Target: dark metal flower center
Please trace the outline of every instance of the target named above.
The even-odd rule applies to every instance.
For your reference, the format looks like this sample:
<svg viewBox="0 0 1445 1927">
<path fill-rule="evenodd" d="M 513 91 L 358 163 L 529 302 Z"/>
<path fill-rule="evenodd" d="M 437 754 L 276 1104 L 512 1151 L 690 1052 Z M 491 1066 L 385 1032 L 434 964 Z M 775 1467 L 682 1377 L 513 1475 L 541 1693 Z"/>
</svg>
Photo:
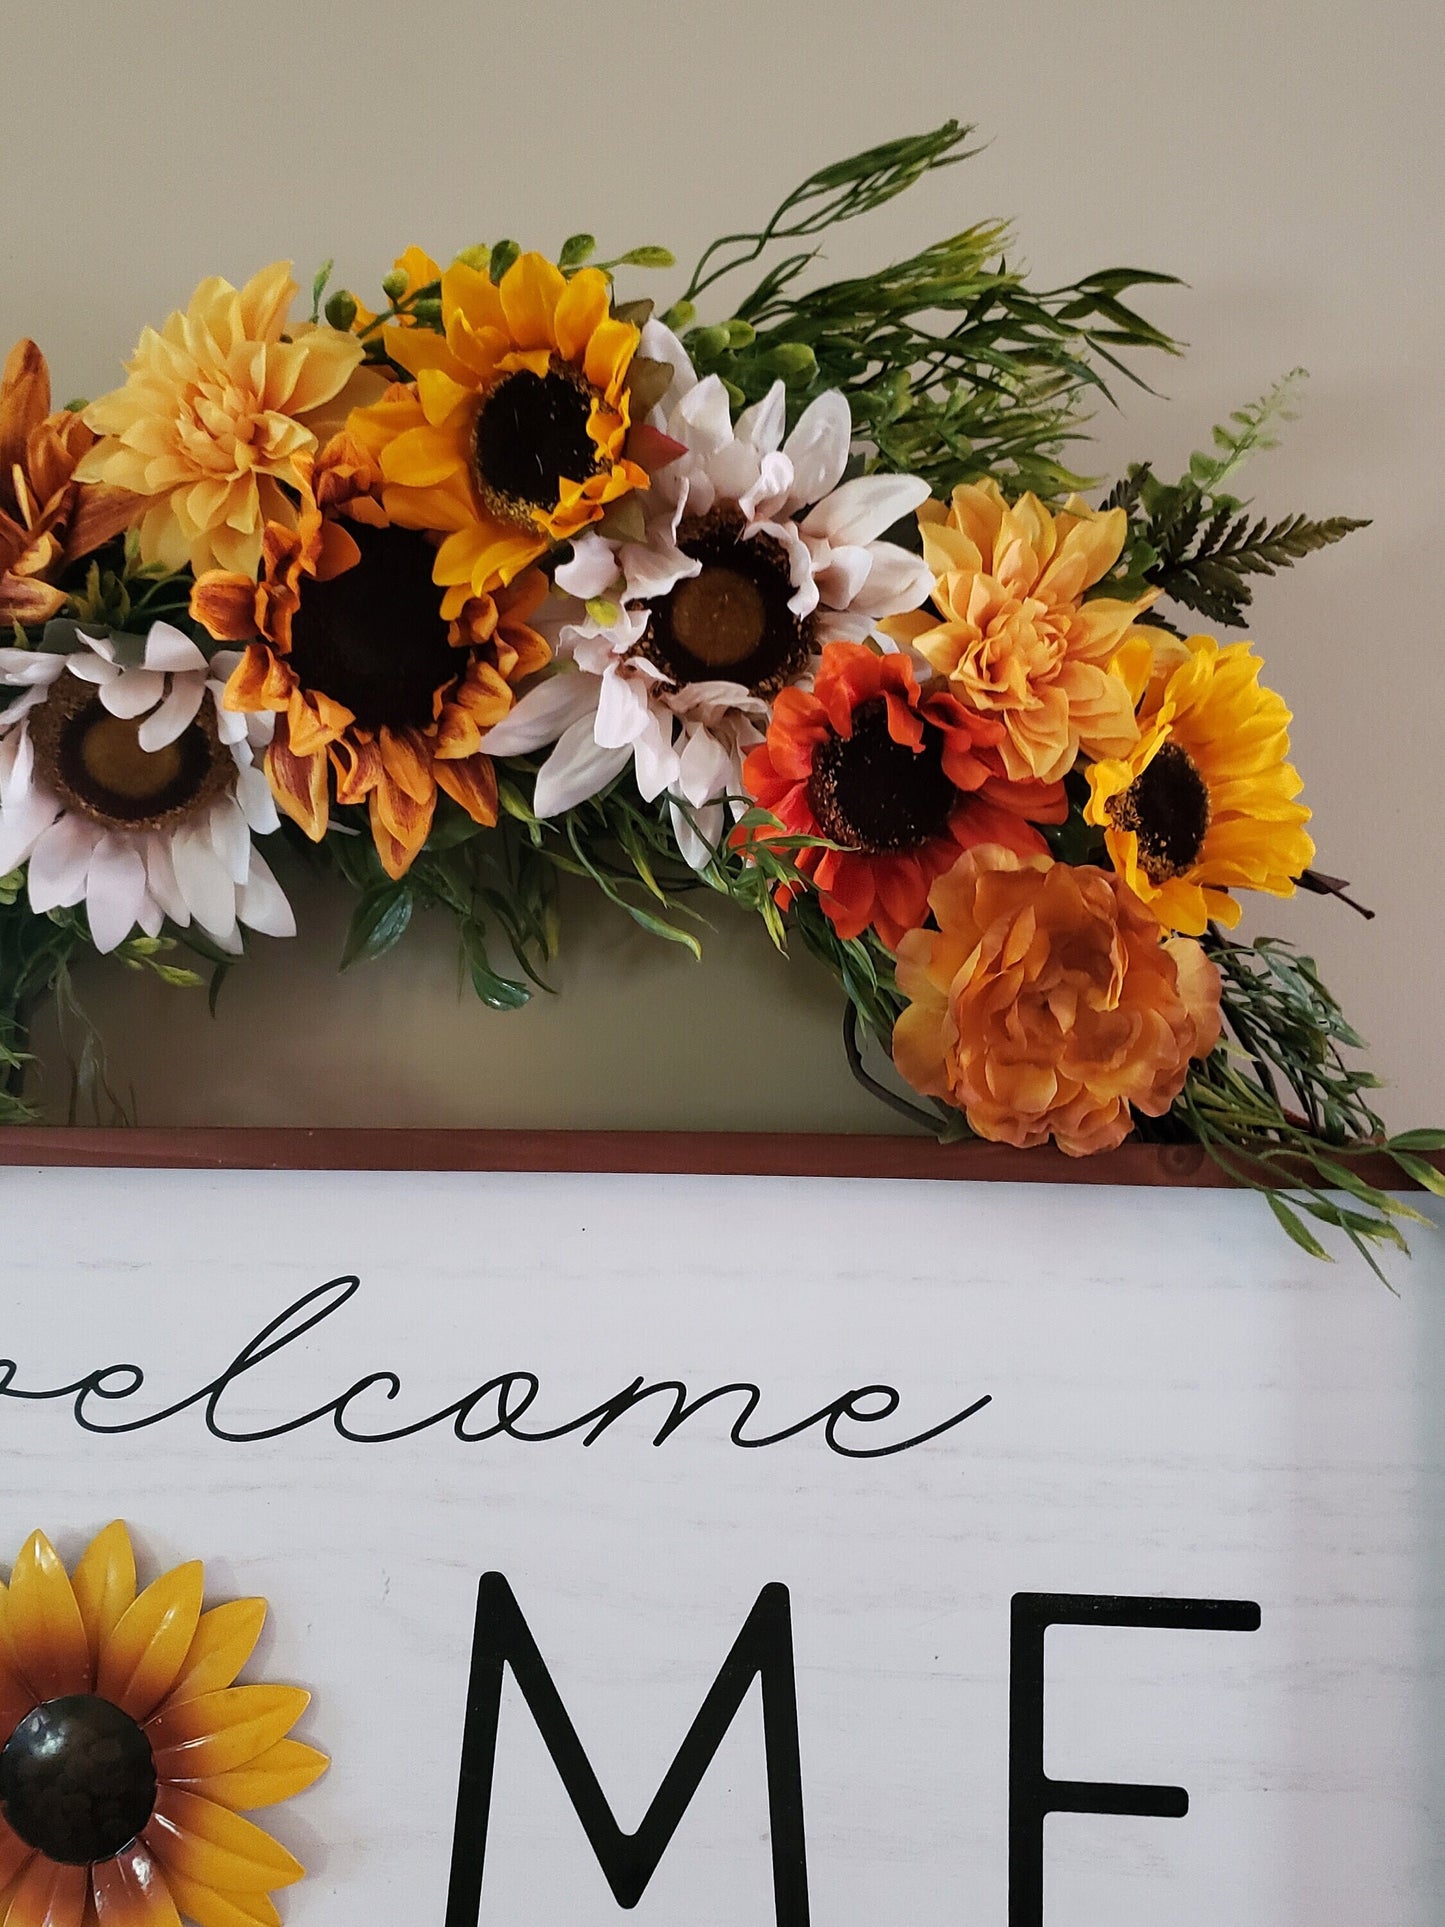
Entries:
<svg viewBox="0 0 1445 1927">
<path fill-rule="evenodd" d="M 853 713 L 851 737 L 832 734 L 816 750 L 807 789 L 809 803 L 822 834 L 840 845 L 874 855 L 914 850 L 944 832 L 958 793 L 943 769 L 943 736 L 926 725 L 920 749 L 896 742 L 888 733 L 887 704 L 882 696 L 866 699 Z"/>
<path fill-rule="evenodd" d="M 813 651 L 813 617 L 799 618 L 787 606 L 794 591 L 786 551 L 772 536 L 760 535 L 745 540 L 745 520 L 736 508 L 726 504 L 703 517 L 684 518 L 678 533 L 678 548 L 702 565 L 699 572 L 650 604 L 649 626 L 639 647 L 678 685 L 717 680 L 742 684 L 754 695 L 771 696 L 801 672 Z"/>
<path fill-rule="evenodd" d="M 292 618 L 289 663 L 304 689 L 317 690 L 348 708 L 365 729 L 426 727 L 435 720 L 437 692 L 460 676 L 468 659 L 448 641 L 448 626 L 440 616 L 440 592 L 431 578 L 436 552 L 418 531 L 347 523 L 361 553 L 355 566 L 326 580 L 302 578 L 299 606 Z"/>
<path fill-rule="evenodd" d="M 211 702 L 204 700 L 195 720 L 175 741 L 153 752 L 142 748 L 138 737 L 143 718 L 114 717 L 104 706 L 93 685 L 66 671 L 57 681 L 45 703 L 31 714 L 30 731 L 40 773 L 71 809 L 110 829 L 134 830 L 167 827 L 182 821 L 234 786 L 237 772 L 233 757 L 220 741 Z"/>
<path fill-rule="evenodd" d="M 1156 886 L 1183 874 L 1198 860 L 1212 815 L 1208 787 L 1189 754 L 1174 742 L 1165 742 L 1125 792 L 1110 799 L 1107 812 L 1116 826 L 1137 835 L 1140 865 Z"/>
<path fill-rule="evenodd" d="M 114 1703 L 94 1695 L 72 1695 L 40 1703 L 15 1729 L 0 1755 L 0 1812 L 19 1838 L 55 1862 L 78 1865 L 109 1859 L 130 1844 L 150 1820 L 155 1807 L 157 1779 L 152 1749 L 143 1729 Z"/>
<path fill-rule="evenodd" d="M 568 365 L 554 363 L 543 376 L 523 369 L 505 375 L 484 399 L 474 429 L 474 464 L 481 493 L 494 512 L 525 527 L 535 527 L 533 511 L 556 509 L 563 479 L 581 484 L 602 468 L 598 447 L 588 432 L 594 390 Z"/>
</svg>

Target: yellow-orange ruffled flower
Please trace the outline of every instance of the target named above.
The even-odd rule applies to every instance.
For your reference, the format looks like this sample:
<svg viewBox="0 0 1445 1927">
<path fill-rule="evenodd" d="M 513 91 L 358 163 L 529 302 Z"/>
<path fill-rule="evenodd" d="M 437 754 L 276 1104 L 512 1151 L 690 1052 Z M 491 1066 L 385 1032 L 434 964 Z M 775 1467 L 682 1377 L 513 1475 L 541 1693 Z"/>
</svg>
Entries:
<svg viewBox="0 0 1445 1927">
<path fill-rule="evenodd" d="M 389 876 L 399 878 L 411 866 L 430 829 L 440 788 L 483 826 L 498 820 L 494 765 L 482 748 L 485 731 L 511 710 L 515 685 L 545 666 L 551 650 L 528 620 L 546 593 L 545 580 L 534 570 L 494 595 L 468 597 L 449 623 L 441 617 L 431 573 L 434 550 L 424 535 L 392 524 L 379 500 L 381 477 L 366 449 L 342 434 L 317 459 L 296 460 L 301 504 L 298 526 L 267 524 L 260 583 L 239 572 L 206 572 L 194 584 L 190 612 L 218 640 L 248 642 L 223 700 L 232 711 L 276 711 L 277 724 L 264 767 L 277 802 L 314 842 L 326 834 L 332 788 L 339 805 L 367 805 L 375 847 Z"/>
<path fill-rule="evenodd" d="M 934 606 L 885 623 L 888 633 L 919 651 L 968 706 L 1002 721 L 1006 732 L 1001 752 L 1007 775 L 1015 780 L 1057 781 L 1069 773 L 1081 750 L 1090 756 L 1125 754 L 1137 737 L 1132 696 L 1112 664 L 1137 617 L 1156 599 L 1152 593 L 1136 601 L 1084 596 L 1117 562 L 1128 532 L 1125 511 L 1097 512 L 1077 498 L 1054 514 L 1030 492 L 1010 506 L 992 479 L 955 488 L 950 506 L 932 500 L 919 510 L 926 561 L 935 574 Z"/>
<path fill-rule="evenodd" d="M 896 981 L 910 1001 L 896 1023 L 892 1047 L 897 1068 L 917 1089 L 961 1109 L 978 1135 L 1027 1149 L 1052 1139 L 1070 1156 L 1114 1148 L 1130 1132 L 1132 1111 L 1162 1116 L 1181 1091 L 1190 1060 L 1212 1051 L 1220 1032 L 1218 972 L 1197 943 L 1183 937 L 1164 942 L 1157 921 L 1115 874 L 986 847 L 965 853 L 929 892 L 937 931 L 917 929 L 901 938 Z"/>
<path fill-rule="evenodd" d="M 376 395 L 382 378 L 360 367 L 363 346 L 352 335 L 321 325 L 288 326 L 287 315 L 297 288 L 284 261 L 259 271 L 240 291 L 217 276 L 197 287 L 187 309 L 172 314 L 161 330 L 145 328 L 123 386 L 90 405 L 84 419 L 102 438 L 79 466 L 82 479 L 121 486 L 149 499 L 140 526 L 142 557 L 171 569 L 219 567 L 256 575 L 266 521 L 295 521 L 282 484 L 295 485 L 296 460 L 341 425 L 351 407 Z"/>
<path fill-rule="evenodd" d="M 444 337 L 418 327 L 385 329 L 386 352 L 416 379 L 400 397 L 357 413 L 350 426 L 381 461 L 388 515 L 401 526 L 442 533 L 434 580 L 447 590 L 442 613 L 453 617 L 465 601 L 508 582 L 555 543 L 569 539 L 603 516 L 608 504 L 647 482 L 647 472 L 624 453 L 631 420 L 626 378 L 638 344 L 638 328 L 612 317 L 607 276 L 588 268 L 568 277 L 539 254 L 525 253 L 493 284 L 487 273 L 455 260 L 440 279 Z"/>
<path fill-rule="evenodd" d="M 180 1913 L 203 1923 L 280 1923 L 269 1892 L 302 1878 L 301 1863 L 239 1811 L 279 1803 L 306 1788 L 327 1766 L 325 1755 L 286 1736 L 310 1701 L 303 1689 L 273 1684 L 234 1685 L 262 1630 L 267 1604 L 246 1598 L 203 1610 L 203 1573 L 199 1562 L 178 1566 L 137 1594 L 134 1554 L 125 1526 L 117 1521 L 100 1533 L 69 1575 L 44 1533 L 31 1534 L 0 1596 L 0 1919 L 10 1927 L 177 1927 Z"/>
<path fill-rule="evenodd" d="M 1097 761 L 1090 769 L 1086 819 L 1104 829 L 1110 861 L 1134 891 L 1167 927 L 1199 936 L 1212 918 L 1232 928 L 1241 918 L 1241 906 L 1229 892 L 1240 887 L 1288 896 L 1315 853 L 1304 826 L 1311 812 L 1296 800 L 1302 780 L 1288 760 L 1290 712 L 1281 697 L 1258 682 L 1263 665 L 1244 641 L 1223 646 L 1202 634 L 1171 650 L 1151 674 L 1140 713 L 1140 739 L 1127 757 Z"/>
</svg>

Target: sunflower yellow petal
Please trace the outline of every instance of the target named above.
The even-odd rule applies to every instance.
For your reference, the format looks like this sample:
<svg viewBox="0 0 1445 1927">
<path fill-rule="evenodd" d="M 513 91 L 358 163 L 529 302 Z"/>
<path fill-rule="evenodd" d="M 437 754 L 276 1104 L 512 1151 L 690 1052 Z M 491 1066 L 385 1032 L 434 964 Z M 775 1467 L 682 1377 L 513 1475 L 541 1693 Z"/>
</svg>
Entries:
<svg viewBox="0 0 1445 1927">
<path fill-rule="evenodd" d="M 563 358 L 580 364 L 592 335 L 609 316 L 609 290 L 606 276 L 596 269 L 584 269 L 571 278 L 557 302 L 555 318 L 556 345 Z"/>
<path fill-rule="evenodd" d="M 16 1560 L 4 1606 L 8 1642 L 24 1678 L 42 1699 L 89 1691 L 93 1677 L 85 1628 L 69 1577 L 46 1536 L 38 1530 L 31 1535 Z"/>
<path fill-rule="evenodd" d="M 528 252 L 521 255 L 501 278 L 498 289 L 508 329 L 515 343 L 526 350 L 556 347 L 555 316 L 559 302 L 566 288 L 566 282 L 560 270 L 539 253 Z"/>
<path fill-rule="evenodd" d="M 91 1543 L 77 1565 L 71 1581 L 87 1634 L 93 1667 L 98 1664 L 103 1645 L 122 1616 L 134 1602 L 136 1595 L 136 1570 L 132 1545 L 124 1522 L 117 1520 L 108 1525 Z"/>
<path fill-rule="evenodd" d="M 267 1833 L 225 1807 L 179 1787 L 164 1786 L 158 1796 L 156 1810 L 142 1837 L 169 1873 L 226 1892 L 251 1895 L 293 1883 L 305 1874 L 302 1865 Z"/>
<path fill-rule="evenodd" d="M 280 1915 L 273 1902 L 263 1893 L 224 1893 L 171 1872 L 169 1882 L 175 1901 L 198 1927 L 280 1927 Z"/>
<path fill-rule="evenodd" d="M 196 1783 L 196 1792 L 233 1810 L 249 1811 L 286 1801 L 312 1784 L 330 1766 L 327 1756 L 316 1749 L 287 1737 L 242 1767 L 206 1776 Z"/>
<path fill-rule="evenodd" d="M 227 1687 L 161 1710 L 147 1723 L 146 1732 L 156 1759 L 158 1773 L 163 1780 L 188 1780 L 231 1771 L 259 1757 L 286 1735 L 306 1710 L 311 1695 L 300 1688 L 267 1683 Z"/>
<path fill-rule="evenodd" d="M 203 1567 L 193 1560 L 163 1575 L 142 1592 L 105 1640 L 96 1673 L 97 1691 L 137 1720 L 145 1720 L 164 1698 L 179 1676 L 198 1626 L 203 1596 Z"/>
<path fill-rule="evenodd" d="M 458 436 L 453 429 L 428 425 L 405 431 L 389 443 L 382 452 L 381 465 L 387 482 L 411 488 L 434 486 L 443 482 L 457 469 L 459 461 Z"/>
<path fill-rule="evenodd" d="M 266 1619 L 267 1602 L 260 1598 L 248 1598 L 222 1604 L 202 1614 L 181 1671 L 167 1696 L 166 1710 L 232 1685 L 251 1655 Z"/>
<path fill-rule="evenodd" d="M 639 340 L 638 330 L 630 324 L 610 318 L 601 324 L 589 341 L 583 366 L 584 375 L 588 382 L 611 398 L 615 398 L 627 369 L 631 362 Z"/>
</svg>

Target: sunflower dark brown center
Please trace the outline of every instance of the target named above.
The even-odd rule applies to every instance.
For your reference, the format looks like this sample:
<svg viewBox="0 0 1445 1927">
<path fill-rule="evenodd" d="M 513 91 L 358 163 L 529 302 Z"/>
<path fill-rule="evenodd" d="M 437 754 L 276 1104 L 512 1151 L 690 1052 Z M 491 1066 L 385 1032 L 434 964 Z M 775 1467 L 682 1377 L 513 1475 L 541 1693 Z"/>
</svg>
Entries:
<svg viewBox="0 0 1445 1927">
<path fill-rule="evenodd" d="M 30 729 L 39 770 L 69 808 L 110 829 L 146 829 L 174 825 L 234 786 L 237 765 L 220 742 L 210 701 L 204 701 L 196 719 L 176 740 L 154 751 L 143 748 L 138 737 L 144 718 L 116 717 L 105 708 L 92 685 L 66 672 L 58 679 L 46 703 L 32 714 Z"/>
<path fill-rule="evenodd" d="M 701 564 L 699 572 L 650 604 L 649 624 L 639 647 L 678 685 L 715 680 L 739 683 L 760 697 L 774 694 L 803 669 L 813 648 L 813 618 L 798 618 L 787 605 L 794 591 L 786 552 L 774 538 L 762 534 L 746 540 L 744 519 L 737 509 L 727 505 L 703 517 L 685 518 L 678 531 L 678 548 Z"/>
<path fill-rule="evenodd" d="M 942 766 L 943 738 L 939 732 L 926 726 L 919 750 L 895 741 L 889 733 L 885 698 L 866 699 L 853 714 L 851 737 L 830 736 L 817 749 L 807 787 L 808 800 L 821 833 L 838 844 L 874 855 L 914 850 L 943 832 L 958 795 Z"/>
<path fill-rule="evenodd" d="M 480 490 L 494 511 L 529 528 L 533 526 L 532 510 L 556 508 L 562 479 L 583 483 L 600 469 L 599 448 L 587 431 L 594 393 L 582 377 L 565 365 L 554 364 L 543 376 L 524 369 L 507 374 L 484 399 L 474 428 L 474 462 Z"/>
<path fill-rule="evenodd" d="M 347 524 L 361 552 L 357 564 L 328 580 L 303 578 L 300 604 L 292 619 L 289 664 L 304 688 L 318 691 L 345 705 L 365 729 L 425 727 L 435 719 L 435 693 L 456 679 L 465 666 L 466 656 L 451 646 L 432 576 L 435 551 L 420 533 L 402 528 Z"/>
<path fill-rule="evenodd" d="M 0 1755 L 0 1812 L 20 1839 L 53 1861 L 77 1866 L 109 1858 L 130 1844 L 152 1818 L 158 1782 L 151 1746 L 142 1728 L 114 1703 L 94 1695 L 72 1695 L 40 1703 L 15 1729 Z"/>
<path fill-rule="evenodd" d="M 1187 751 L 1173 742 L 1165 742 L 1125 792 L 1109 800 L 1108 814 L 1117 827 L 1137 834 L 1140 863 L 1152 883 L 1161 884 L 1186 872 L 1198 860 L 1210 822 L 1211 808 L 1208 787 Z"/>
</svg>

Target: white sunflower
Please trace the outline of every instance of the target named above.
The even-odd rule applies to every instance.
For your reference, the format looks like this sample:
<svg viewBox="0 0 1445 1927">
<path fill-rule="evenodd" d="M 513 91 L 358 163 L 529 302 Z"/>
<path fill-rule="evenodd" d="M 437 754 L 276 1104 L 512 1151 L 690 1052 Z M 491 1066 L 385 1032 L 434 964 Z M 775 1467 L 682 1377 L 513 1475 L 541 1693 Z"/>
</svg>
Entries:
<svg viewBox="0 0 1445 1927">
<path fill-rule="evenodd" d="M 37 914 L 84 903 L 95 947 L 110 952 L 136 929 L 154 937 L 168 917 L 178 928 L 196 925 L 226 951 L 240 951 L 239 924 L 272 936 L 291 936 L 296 930 L 290 906 L 251 837 L 277 831 L 279 819 L 258 758 L 270 736 L 274 718 L 227 713 L 220 702 L 227 678 L 239 659 L 233 651 L 208 659 L 179 629 L 158 621 L 144 638 L 92 636 L 65 624 L 50 625 L 57 647 L 0 649 L 0 687 L 20 691 L 0 716 L 0 876 L 26 865 L 29 902 Z"/>
<path fill-rule="evenodd" d="M 487 737 L 488 754 L 507 757 L 555 744 L 538 773 L 534 806 L 539 817 L 557 816 L 595 794 L 632 762 L 643 798 L 669 795 L 678 846 L 692 867 L 702 869 L 727 828 L 727 798 L 740 799 L 742 757 L 763 738 L 772 699 L 782 687 L 806 677 L 826 641 L 871 637 L 884 618 L 917 608 L 931 591 L 932 577 L 919 557 L 879 538 L 929 495 L 923 480 L 898 474 L 843 479 L 852 437 L 846 396 L 831 390 L 812 401 L 786 439 L 783 383 L 733 421 L 726 389 L 716 376 L 698 379 L 677 336 L 653 321 L 644 329 L 640 352 L 673 368 L 670 387 L 648 421 L 678 452 L 626 509 L 641 528 L 590 531 L 555 575 L 557 587 L 575 600 L 556 630 L 560 672 L 534 688 Z"/>
</svg>

